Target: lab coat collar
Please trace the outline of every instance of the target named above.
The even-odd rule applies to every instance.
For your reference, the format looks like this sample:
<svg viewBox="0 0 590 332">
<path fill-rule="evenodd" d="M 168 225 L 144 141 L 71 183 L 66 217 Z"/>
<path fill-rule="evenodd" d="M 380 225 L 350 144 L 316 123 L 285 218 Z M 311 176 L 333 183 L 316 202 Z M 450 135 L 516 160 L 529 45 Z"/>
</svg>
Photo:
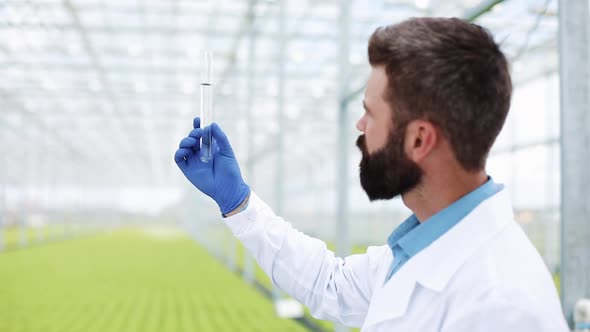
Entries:
<svg viewBox="0 0 590 332">
<path fill-rule="evenodd" d="M 383 321 L 401 317 L 406 311 L 417 283 L 423 287 L 438 292 L 444 290 L 449 281 L 465 261 L 470 258 L 472 254 L 499 232 L 513 220 L 513 212 L 508 195 L 504 189 L 484 201 L 472 211 L 460 222 L 442 236 L 418 253 L 403 266 L 387 283 L 383 284 L 388 268 L 381 268 L 376 287 L 371 300 L 371 305 L 365 321 L 364 327 L 376 324 Z"/>
</svg>

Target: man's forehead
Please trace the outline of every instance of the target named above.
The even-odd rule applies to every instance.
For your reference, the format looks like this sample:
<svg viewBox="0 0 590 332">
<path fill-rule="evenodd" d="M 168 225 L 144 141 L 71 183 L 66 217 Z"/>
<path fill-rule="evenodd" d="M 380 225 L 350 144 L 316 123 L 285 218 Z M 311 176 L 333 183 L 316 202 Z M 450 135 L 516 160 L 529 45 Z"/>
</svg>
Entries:
<svg viewBox="0 0 590 332">
<path fill-rule="evenodd" d="M 385 93 L 387 86 L 388 81 L 386 73 L 383 66 L 373 67 L 370 74 L 365 91 L 365 96 L 364 98 L 365 102 L 375 101 L 380 100 L 384 100 Z"/>
</svg>

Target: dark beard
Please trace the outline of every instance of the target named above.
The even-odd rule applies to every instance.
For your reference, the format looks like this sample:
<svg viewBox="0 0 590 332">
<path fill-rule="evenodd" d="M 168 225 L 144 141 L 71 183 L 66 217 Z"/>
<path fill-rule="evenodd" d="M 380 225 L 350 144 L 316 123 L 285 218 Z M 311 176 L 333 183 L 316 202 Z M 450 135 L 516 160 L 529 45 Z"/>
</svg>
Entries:
<svg viewBox="0 0 590 332">
<path fill-rule="evenodd" d="M 391 133 L 385 146 L 379 150 L 371 154 L 368 153 L 365 141 L 365 135 L 361 135 L 357 140 L 357 147 L 362 151 L 362 159 L 359 164 L 360 172 L 360 182 L 370 201 L 390 199 L 406 193 L 416 187 L 420 182 L 422 175 L 422 171 L 420 167 L 406 156 L 403 149 L 404 144 L 405 128 L 398 129 Z"/>
</svg>

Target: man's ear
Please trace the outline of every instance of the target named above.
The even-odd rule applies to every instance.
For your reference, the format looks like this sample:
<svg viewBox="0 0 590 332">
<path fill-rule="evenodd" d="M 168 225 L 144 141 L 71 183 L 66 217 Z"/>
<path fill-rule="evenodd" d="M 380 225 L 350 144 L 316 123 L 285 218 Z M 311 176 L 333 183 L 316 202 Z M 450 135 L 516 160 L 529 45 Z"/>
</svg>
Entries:
<svg viewBox="0 0 590 332">
<path fill-rule="evenodd" d="M 422 120 L 414 120 L 408 124 L 406 132 L 406 142 L 405 146 L 408 157 L 417 163 L 425 159 L 437 145 L 439 141 L 439 132 L 435 125 L 428 121 Z"/>
</svg>

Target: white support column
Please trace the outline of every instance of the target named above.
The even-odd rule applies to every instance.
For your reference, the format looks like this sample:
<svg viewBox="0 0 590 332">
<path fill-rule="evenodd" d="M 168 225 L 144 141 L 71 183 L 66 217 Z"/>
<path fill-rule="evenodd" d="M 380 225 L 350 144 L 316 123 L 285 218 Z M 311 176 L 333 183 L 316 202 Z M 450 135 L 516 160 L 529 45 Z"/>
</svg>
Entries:
<svg viewBox="0 0 590 332">
<path fill-rule="evenodd" d="M 284 213 L 284 135 L 285 128 L 284 113 L 284 96 L 286 75 L 285 76 L 287 37 L 285 27 L 286 16 L 285 11 L 287 0 L 280 0 L 278 3 L 278 18 L 277 16 L 278 32 L 277 46 L 278 48 L 278 79 L 277 108 L 277 116 L 278 130 L 276 139 L 277 145 L 275 185 L 275 208 L 277 215 L 282 216 Z M 281 291 L 273 283 L 272 290 L 273 299 L 275 302 L 283 296 Z"/>
<path fill-rule="evenodd" d="M 559 43 L 561 107 L 561 247 L 561 298 L 566 317 L 572 327 L 572 312 L 576 301 L 581 298 L 590 296 L 590 172 L 588 172 L 588 164 L 590 160 L 590 65 L 589 60 L 590 34 L 588 26 L 590 4 L 588 0 L 575 1 L 567 0 L 559 0 Z"/>
<path fill-rule="evenodd" d="M 349 84 L 350 68 L 349 58 L 350 56 L 350 0 L 340 0 L 339 35 L 339 68 L 338 119 L 337 184 L 336 230 L 336 255 L 340 257 L 346 257 L 350 252 L 350 246 L 348 216 L 348 180 L 349 152 L 350 142 L 347 133 L 349 129 L 347 98 L 350 88 Z M 336 325 L 336 331 L 340 332 L 349 331 L 344 326 Z"/>
<path fill-rule="evenodd" d="M 254 86 L 256 83 L 255 79 L 256 49 L 256 33 L 254 24 L 255 18 L 255 0 L 250 0 L 249 5 L 249 21 L 250 19 L 248 38 L 248 48 L 246 84 L 246 114 L 247 128 L 247 154 L 246 173 L 249 185 L 252 187 L 255 181 L 254 170 L 255 161 L 254 158 L 255 149 L 253 136 L 255 131 L 255 123 L 253 117 L 253 96 L 255 92 Z M 246 282 L 250 284 L 254 283 L 255 273 L 255 263 L 252 255 L 245 250 L 243 261 L 243 277 Z"/>
</svg>

